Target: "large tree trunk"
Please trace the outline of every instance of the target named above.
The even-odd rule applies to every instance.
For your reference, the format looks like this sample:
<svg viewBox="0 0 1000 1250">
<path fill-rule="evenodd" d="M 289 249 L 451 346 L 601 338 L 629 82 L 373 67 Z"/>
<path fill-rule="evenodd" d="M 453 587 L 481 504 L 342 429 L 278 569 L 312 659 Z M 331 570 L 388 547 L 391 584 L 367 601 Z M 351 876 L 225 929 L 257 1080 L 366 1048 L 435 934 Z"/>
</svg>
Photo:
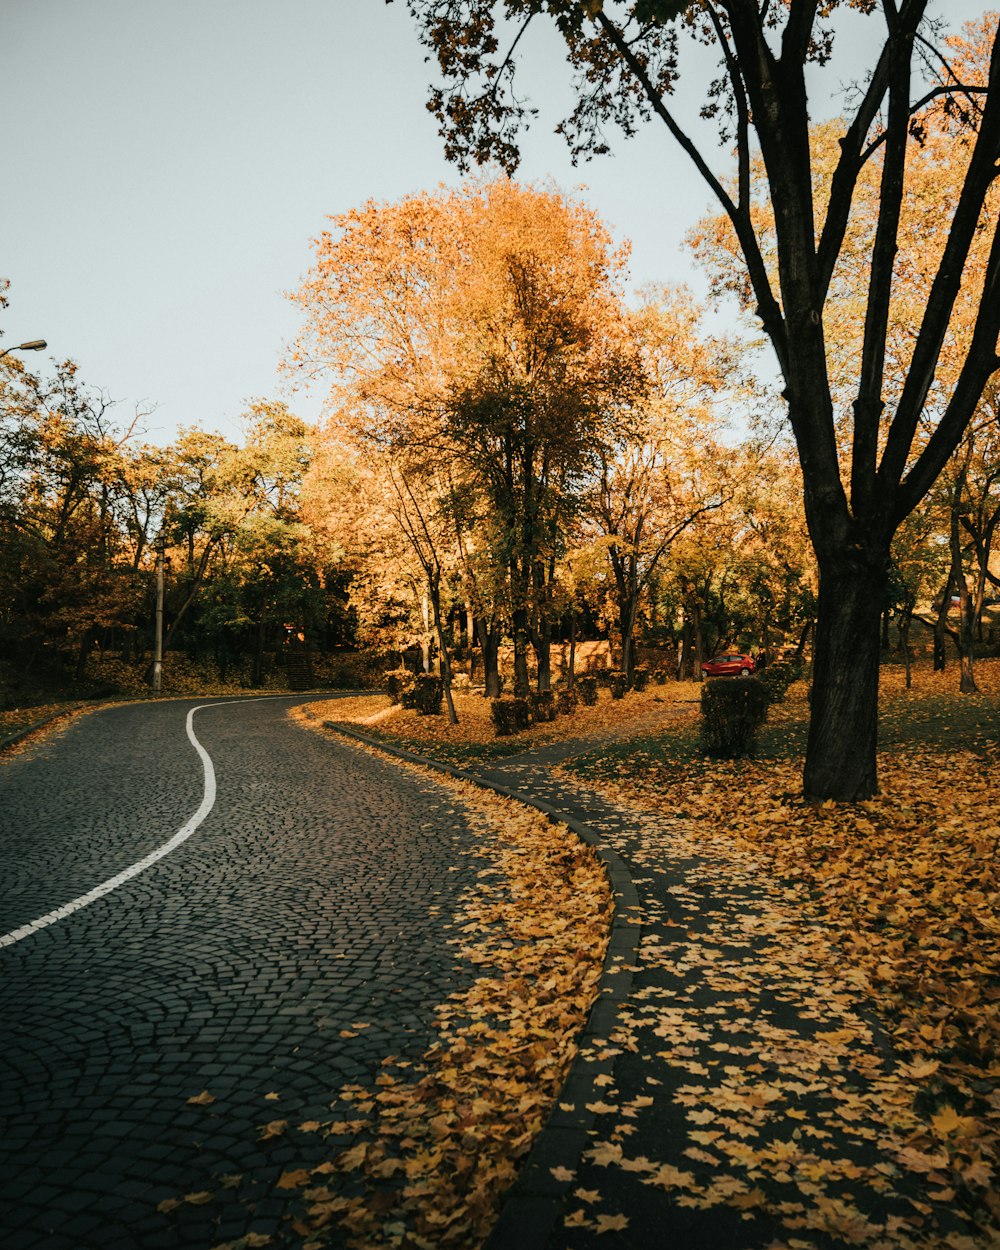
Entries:
<svg viewBox="0 0 1000 1250">
<path fill-rule="evenodd" d="M 814 648 L 811 714 L 804 774 L 805 797 L 857 802 L 872 797 L 877 791 L 876 763 L 880 642 L 880 624 L 886 576 L 876 568 L 856 562 L 835 572 L 821 569 L 818 614 Z"/>
</svg>

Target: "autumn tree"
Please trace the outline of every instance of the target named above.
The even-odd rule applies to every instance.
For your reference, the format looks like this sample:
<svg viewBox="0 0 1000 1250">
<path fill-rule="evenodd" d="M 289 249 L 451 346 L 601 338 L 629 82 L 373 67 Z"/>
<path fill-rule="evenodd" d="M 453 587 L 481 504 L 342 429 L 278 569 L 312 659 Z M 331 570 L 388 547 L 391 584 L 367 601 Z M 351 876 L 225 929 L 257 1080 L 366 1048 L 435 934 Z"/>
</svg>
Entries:
<svg viewBox="0 0 1000 1250">
<path fill-rule="evenodd" d="M 592 213 L 553 192 L 540 192 L 501 180 L 487 188 L 487 198 L 470 234 L 471 265 L 459 276 L 464 312 L 461 350 L 445 404 L 447 427 L 500 523 L 496 556 L 508 572 L 515 694 L 528 694 L 528 642 L 535 648 L 539 691 L 550 688 L 550 643 L 554 617 L 555 573 L 564 548 L 566 527 L 588 477 L 643 382 L 639 359 L 626 329 L 617 288 L 622 258 L 612 254 L 608 234 Z"/>
<path fill-rule="evenodd" d="M 28 664 L 45 651 L 63 656 L 75 651 L 74 672 L 79 679 L 100 630 L 133 627 L 145 585 L 136 560 L 127 558 L 126 517 L 134 514 L 128 492 L 138 449 L 133 445 L 137 418 L 124 425 L 117 421 L 113 403 L 105 393 L 81 383 L 76 365 L 68 361 L 58 366 L 52 379 L 42 379 L 17 366 L 9 366 L 0 425 L 0 471 L 4 493 L 0 507 L 0 578 L 5 588 L 7 646 Z"/>
<path fill-rule="evenodd" d="M 698 325 L 703 313 L 686 290 L 648 291 L 643 306 L 630 317 L 629 328 L 640 349 L 644 388 L 620 433 L 599 451 L 599 470 L 584 505 L 590 526 L 607 555 L 615 587 L 616 614 L 627 686 L 633 685 L 636 661 L 635 636 L 641 600 L 676 540 L 702 515 L 720 506 L 729 494 L 725 470 L 728 455 L 718 440 L 724 423 L 723 404 L 737 395 L 735 358 L 732 345 L 704 334 Z"/>
<path fill-rule="evenodd" d="M 292 369 L 330 381 L 330 436 L 365 445 L 400 465 L 424 463 L 433 448 L 439 495 L 463 502 L 452 510 L 456 542 L 470 590 L 491 603 L 488 642 L 497 638 L 496 588 L 471 561 L 467 519 L 482 504 L 496 521 L 477 533 L 477 541 L 490 540 L 492 565 L 504 571 L 505 608 L 514 637 L 516 690 L 527 694 L 529 639 L 535 643 L 541 685 L 546 686 L 552 581 L 568 510 L 626 386 L 633 350 L 623 332 L 617 286 L 622 258 L 613 253 L 607 233 L 591 212 L 553 190 L 521 187 L 502 179 L 408 198 L 394 205 L 371 204 L 333 220 L 334 229 L 316 240 L 317 263 L 294 297 L 307 319 L 289 363 Z"/>
<path fill-rule="evenodd" d="M 879 628 L 894 532 L 929 489 L 958 445 L 995 368 L 1000 317 L 1000 237 L 983 207 L 997 174 L 1000 151 L 1000 71 L 995 18 L 991 18 L 987 75 L 966 82 L 936 49 L 941 76 L 930 86 L 921 82 L 916 52 L 927 48 L 927 0 L 851 0 L 871 24 L 878 58 L 843 127 L 828 201 L 816 202 L 806 68 L 827 63 L 836 40 L 829 19 L 839 5 L 797 0 L 776 6 L 768 0 L 643 0 L 613 4 L 595 0 L 407 0 L 444 77 L 429 101 L 440 121 L 448 156 L 460 162 L 495 161 L 512 171 L 518 163 L 517 137 L 530 112 L 512 88 L 524 28 L 549 17 L 565 41 L 569 61 L 577 72 L 577 108 L 561 127 L 578 156 L 607 150 L 604 127 L 617 123 L 628 133 L 652 116 L 662 123 L 710 187 L 737 236 L 756 310 L 781 368 L 788 414 L 802 468 L 805 511 L 820 577 L 812 701 L 803 788 L 811 797 L 862 800 L 877 789 L 876 765 Z M 931 96 L 961 103 L 969 128 L 961 141 L 964 165 L 951 206 L 937 205 L 935 266 L 926 302 L 913 326 L 910 362 L 902 392 L 887 406 L 884 386 L 901 209 L 906 191 L 913 120 Z M 841 465 L 826 345 L 833 278 L 856 207 L 855 195 L 862 173 L 877 154 L 880 163 L 878 212 L 862 304 L 864 331 L 851 416 L 849 457 Z M 670 98 L 683 60 L 685 31 L 713 46 L 719 55 L 720 77 L 701 93 L 703 112 L 716 118 L 737 153 L 736 186 L 729 191 Z M 928 407 L 962 281 L 971 289 L 974 325 L 952 385 Z M 760 150 L 765 191 L 774 207 L 775 273 L 769 269 L 757 228 L 753 154 Z M 968 263 L 976 238 L 986 239 L 986 263 L 974 273 Z M 501 45 L 497 19 L 500 12 L 514 25 L 509 43 Z M 924 423 L 933 427 L 927 438 L 915 438 Z"/>
</svg>

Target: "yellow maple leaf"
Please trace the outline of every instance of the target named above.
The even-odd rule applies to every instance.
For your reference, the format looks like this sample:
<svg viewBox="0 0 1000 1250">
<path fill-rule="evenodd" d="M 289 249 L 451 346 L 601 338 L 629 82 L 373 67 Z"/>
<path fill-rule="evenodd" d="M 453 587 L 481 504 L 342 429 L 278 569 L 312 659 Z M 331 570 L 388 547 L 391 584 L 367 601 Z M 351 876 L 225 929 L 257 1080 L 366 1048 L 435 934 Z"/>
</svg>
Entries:
<svg viewBox="0 0 1000 1250">
<path fill-rule="evenodd" d="M 283 1172 L 276 1183 L 276 1188 L 289 1190 L 298 1188 L 306 1184 L 310 1178 L 310 1172 L 306 1169 L 297 1169 L 295 1170 Z"/>
<path fill-rule="evenodd" d="M 619 1163 L 622 1158 L 622 1146 L 609 1142 L 599 1142 L 585 1155 L 599 1166 L 606 1166 L 612 1163 Z"/>
<path fill-rule="evenodd" d="M 931 1122 L 936 1132 L 941 1135 L 947 1136 L 957 1132 L 967 1133 L 977 1125 L 975 1118 L 959 1116 L 952 1106 L 947 1105 L 940 1111 L 931 1117 Z"/>
<path fill-rule="evenodd" d="M 549 1169 L 554 1178 L 560 1182 L 568 1182 L 572 1181 L 575 1175 L 574 1171 L 561 1166 L 557 1166 Z"/>
<path fill-rule="evenodd" d="M 337 1162 L 340 1169 L 350 1171 L 359 1167 L 364 1163 L 368 1150 L 368 1144 L 362 1142 L 345 1151 L 338 1157 Z"/>
<path fill-rule="evenodd" d="M 596 1231 L 600 1234 L 613 1231 L 620 1231 L 627 1227 L 628 1221 L 626 1216 L 620 1214 L 611 1216 L 605 1215 L 598 1215 L 596 1225 Z"/>
<path fill-rule="evenodd" d="M 216 1101 L 215 1097 L 206 1090 L 195 1096 L 188 1098 L 186 1101 L 188 1105 L 208 1106 Z"/>
</svg>

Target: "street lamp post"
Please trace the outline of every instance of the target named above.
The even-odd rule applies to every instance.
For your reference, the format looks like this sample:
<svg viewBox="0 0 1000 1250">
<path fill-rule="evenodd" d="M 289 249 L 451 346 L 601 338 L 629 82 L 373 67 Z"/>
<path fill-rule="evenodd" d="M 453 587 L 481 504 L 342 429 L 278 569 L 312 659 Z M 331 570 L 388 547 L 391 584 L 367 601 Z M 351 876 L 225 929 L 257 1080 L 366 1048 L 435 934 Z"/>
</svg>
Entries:
<svg viewBox="0 0 1000 1250">
<path fill-rule="evenodd" d="M 163 637 L 164 572 L 165 552 L 165 541 L 161 535 L 156 544 L 156 600 L 154 654 L 152 678 L 153 694 L 158 696 L 161 690 Z"/>
<path fill-rule="evenodd" d="M 30 351 L 43 350 L 48 346 L 46 340 L 31 340 L 8 348 L 0 352 L 0 358 L 14 351 Z"/>
</svg>

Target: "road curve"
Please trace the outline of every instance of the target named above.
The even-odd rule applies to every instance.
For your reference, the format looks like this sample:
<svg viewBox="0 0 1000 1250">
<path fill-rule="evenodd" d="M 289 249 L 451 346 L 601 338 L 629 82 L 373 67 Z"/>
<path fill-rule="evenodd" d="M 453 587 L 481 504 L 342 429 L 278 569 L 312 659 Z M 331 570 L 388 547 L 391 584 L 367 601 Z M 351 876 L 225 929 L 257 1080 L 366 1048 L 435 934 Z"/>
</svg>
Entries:
<svg viewBox="0 0 1000 1250">
<path fill-rule="evenodd" d="M 477 861 L 464 854 L 476 840 L 450 790 L 354 748 L 317 737 L 286 719 L 293 698 L 162 702 L 102 710 L 0 765 L 0 934 L 9 935 L 114 881 L 109 891 L 0 949 L 0 1096 L 5 1114 L 0 1159 L 0 1244 L 7 1250 L 142 1250 L 186 1246 L 202 1249 L 258 1231 L 285 1245 L 286 1204 L 272 1186 L 285 1167 L 307 1166 L 343 1143 L 289 1135 L 259 1141 L 258 1126 L 270 1121 L 323 1119 L 343 1083 L 370 1081 L 379 1059 L 424 1051 L 435 1005 L 471 979 L 473 970 L 455 960 L 448 930 L 458 896 L 475 881 Z M 206 767 L 184 726 L 190 721 L 215 773 L 215 799 L 188 837 L 133 876 L 127 870 L 166 846 L 206 803 Z M 212 1192 L 212 1202 L 156 1211 L 162 1199 Z M 214 1102 L 189 1104 L 204 1090 Z"/>
</svg>

